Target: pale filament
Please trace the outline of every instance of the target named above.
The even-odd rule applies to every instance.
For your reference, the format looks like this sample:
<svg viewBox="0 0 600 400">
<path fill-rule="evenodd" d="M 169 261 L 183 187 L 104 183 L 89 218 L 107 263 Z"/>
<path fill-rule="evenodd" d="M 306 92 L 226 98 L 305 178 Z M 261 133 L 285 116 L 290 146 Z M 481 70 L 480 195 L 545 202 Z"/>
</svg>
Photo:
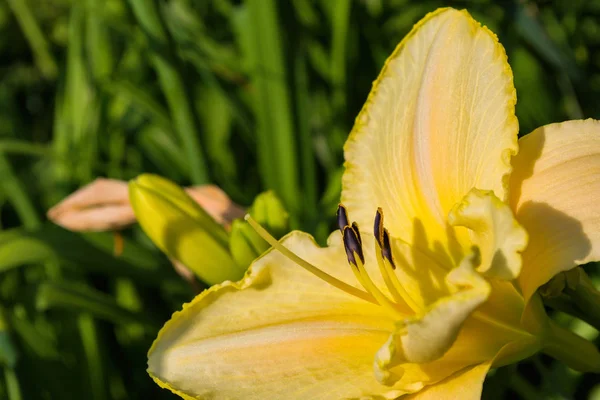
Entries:
<svg viewBox="0 0 600 400">
<path fill-rule="evenodd" d="M 274 248 L 280 252 L 289 259 L 304 269 L 337 288 L 349 294 L 372 303 L 378 304 L 377 300 L 369 293 L 366 292 L 344 282 L 328 274 L 297 255 L 285 247 L 248 214 L 244 218 L 255 230 L 258 234 Z"/>
<path fill-rule="evenodd" d="M 334 277 L 300 257 L 284 246 L 271 235 L 258 223 L 249 214 L 244 217 L 261 237 L 286 257 L 309 272 L 339 289 L 349 294 L 372 303 L 380 305 L 392 314 L 395 318 L 402 319 L 413 313 L 415 304 L 402 286 L 393 270 L 392 263 L 383 258 L 382 249 L 377 239 L 375 241 L 377 262 L 386 286 L 391 294 L 392 300 L 379 289 L 369 276 L 365 268 L 362 257 L 362 244 L 356 224 L 346 226 L 345 229 L 351 229 L 354 233 L 353 237 L 358 250 L 361 254 L 354 253 L 353 261 L 348 260 L 355 277 L 366 292 L 342 281 Z M 345 214 L 345 209 L 340 204 L 341 209 Z M 352 231 L 347 233 L 352 236 Z M 342 229 L 342 238 L 344 233 Z"/>
<path fill-rule="evenodd" d="M 402 305 L 403 303 L 407 304 L 410 309 L 405 311 L 411 313 L 419 308 L 417 304 L 412 299 L 401 284 L 388 261 L 384 259 L 381 253 L 381 248 L 377 240 L 375 238 L 376 256 L 381 275 L 392 296 L 397 303 L 397 304 Z"/>
</svg>

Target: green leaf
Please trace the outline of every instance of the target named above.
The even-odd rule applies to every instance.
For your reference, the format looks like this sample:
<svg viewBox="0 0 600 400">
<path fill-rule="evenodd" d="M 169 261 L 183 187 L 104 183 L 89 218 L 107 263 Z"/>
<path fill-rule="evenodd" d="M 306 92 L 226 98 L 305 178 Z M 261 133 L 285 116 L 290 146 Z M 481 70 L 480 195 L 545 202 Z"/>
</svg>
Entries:
<svg viewBox="0 0 600 400">
<path fill-rule="evenodd" d="M 0 272 L 25 265 L 58 260 L 62 262 L 71 264 L 89 271 L 98 272 L 114 276 L 129 277 L 141 284 L 150 285 L 157 285 L 174 276 L 171 268 L 167 266 L 166 261 L 135 244 L 128 239 L 124 239 L 123 252 L 119 258 L 113 256 L 114 236 L 109 233 L 93 233 L 82 235 L 68 231 L 53 225 L 47 224 L 40 230 L 29 232 L 18 230 L 3 232 L 0 236 Z"/>
<path fill-rule="evenodd" d="M 119 306 L 113 298 L 88 286 L 71 283 L 60 283 L 43 283 L 38 289 L 36 296 L 36 306 L 38 310 L 43 311 L 54 309 L 63 309 L 86 313 L 93 315 L 98 318 L 119 324 L 134 323 L 141 323 L 151 325 L 156 324 L 149 314 L 137 313 Z"/>
<path fill-rule="evenodd" d="M 299 189 L 299 180 L 296 145 L 294 137 L 293 121 L 291 107 L 291 97 L 287 81 L 281 29 L 276 7 L 277 3 L 273 0 L 250 0 L 234 14 L 233 22 L 238 40 L 250 65 L 250 77 L 254 88 L 252 101 L 257 121 L 257 138 L 260 175 L 267 187 L 276 191 L 294 216 L 298 215 L 300 205 L 297 196 Z"/>
</svg>

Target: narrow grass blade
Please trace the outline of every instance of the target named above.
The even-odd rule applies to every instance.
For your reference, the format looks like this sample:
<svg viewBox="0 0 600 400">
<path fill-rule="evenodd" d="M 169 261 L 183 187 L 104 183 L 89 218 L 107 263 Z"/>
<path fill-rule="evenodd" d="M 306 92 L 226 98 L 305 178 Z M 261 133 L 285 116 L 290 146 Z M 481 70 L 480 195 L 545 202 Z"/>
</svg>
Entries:
<svg viewBox="0 0 600 400">
<path fill-rule="evenodd" d="M 275 0 L 250 0 L 246 2 L 247 10 L 240 10 L 235 21 L 237 29 L 238 40 L 243 47 L 250 63 L 250 73 L 255 96 L 253 102 L 258 125 L 257 130 L 259 165 L 261 175 L 268 187 L 276 191 L 292 214 L 297 219 L 300 206 L 300 202 L 297 195 L 299 191 L 297 153 L 294 137 L 293 120 L 291 108 L 291 94 L 287 85 L 285 55 L 283 48 L 282 37 Z"/>
<path fill-rule="evenodd" d="M 311 118 L 310 111 L 310 97 L 308 85 L 307 61 L 305 56 L 302 52 L 298 51 L 295 56 L 294 71 L 297 122 L 300 147 L 300 155 L 301 175 L 303 190 L 303 215 L 307 220 L 308 224 L 304 228 L 308 231 L 312 231 L 313 225 L 316 221 L 317 215 L 317 191 L 318 183 L 316 177 L 316 170 L 314 154 L 314 144 L 311 129 L 309 122 Z"/>
<path fill-rule="evenodd" d="M 57 65 L 49 48 L 49 45 L 34 16 L 27 0 L 8 0 L 8 4 L 15 15 L 19 24 L 25 35 L 33 51 L 34 58 L 37 66 L 46 79 L 52 79 L 56 78 L 58 71 Z"/>
<path fill-rule="evenodd" d="M 91 399 L 96 400 L 102 400 L 107 398 L 106 384 L 107 380 L 105 375 L 105 371 L 102 354 L 100 350 L 101 344 L 98 335 L 97 323 L 91 315 L 85 313 L 78 316 L 78 328 L 82 344 L 87 366 L 87 377 L 89 380 L 89 394 Z"/>
<path fill-rule="evenodd" d="M 43 311 L 54 309 L 63 309 L 90 314 L 101 319 L 118 324 L 137 323 L 142 323 L 148 325 L 152 325 L 151 319 L 144 314 L 133 312 L 118 305 L 112 297 L 104 293 L 98 291 L 88 286 L 71 283 L 44 283 L 39 288 L 36 295 L 36 306 L 38 310 Z"/>
<path fill-rule="evenodd" d="M 129 0 L 130 5 L 136 18 L 152 44 L 151 51 L 151 60 L 159 79 L 160 84 L 168 104 L 174 125 L 180 137 L 181 143 L 187 156 L 190 167 L 190 177 L 193 183 L 198 184 L 208 183 L 209 177 L 205 160 L 198 136 L 197 124 L 188 92 L 181 73 L 177 68 L 175 61 L 169 51 L 169 38 L 164 28 L 154 0 L 141 1 Z"/>
<path fill-rule="evenodd" d="M 40 221 L 34 206 L 26 192 L 24 187 L 14 172 L 12 167 L 4 156 L 0 154 L 0 176 L 2 176 L 0 187 L 4 192 L 10 202 L 17 212 L 25 228 L 34 229 L 40 226 Z"/>
<path fill-rule="evenodd" d="M 7 390 L 8 400 L 22 400 L 23 398 L 18 377 L 14 369 L 6 367 L 4 370 L 4 374 Z"/>
</svg>

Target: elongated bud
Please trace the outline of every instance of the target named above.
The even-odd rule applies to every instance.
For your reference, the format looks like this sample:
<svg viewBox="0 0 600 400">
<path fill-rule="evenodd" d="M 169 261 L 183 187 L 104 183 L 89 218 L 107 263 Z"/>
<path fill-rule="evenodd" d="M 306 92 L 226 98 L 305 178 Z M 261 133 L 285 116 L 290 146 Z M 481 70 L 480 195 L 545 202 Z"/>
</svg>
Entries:
<svg viewBox="0 0 600 400">
<path fill-rule="evenodd" d="M 200 279 L 209 284 L 216 284 L 228 280 L 237 280 L 242 277 L 244 271 L 239 269 L 229 252 L 229 238 L 227 232 L 180 187 L 167 179 L 152 174 L 144 174 L 129 182 L 129 196 L 131 205 L 142 228 L 155 244 L 169 257 L 179 261 L 194 272 Z"/>
</svg>

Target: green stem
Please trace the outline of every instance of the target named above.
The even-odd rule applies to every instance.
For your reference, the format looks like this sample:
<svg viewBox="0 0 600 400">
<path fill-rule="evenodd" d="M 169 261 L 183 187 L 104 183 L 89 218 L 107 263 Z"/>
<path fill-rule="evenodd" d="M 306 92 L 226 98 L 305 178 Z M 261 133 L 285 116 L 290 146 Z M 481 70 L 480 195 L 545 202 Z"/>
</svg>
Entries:
<svg viewBox="0 0 600 400">
<path fill-rule="evenodd" d="M 580 318 L 589 323 L 596 328 L 600 330 L 600 293 L 595 288 L 587 276 L 581 277 L 580 282 L 575 289 L 565 288 L 565 292 L 574 302 L 578 310 L 581 310 L 581 314 Z"/>
<path fill-rule="evenodd" d="M 207 183 L 209 179 L 204 155 L 197 134 L 199 132 L 196 119 L 192 111 L 192 104 L 190 96 L 186 89 L 183 78 L 176 66 L 174 59 L 168 50 L 170 46 L 169 38 L 161 20 L 154 0 L 139 1 L 135 0 L 129 0 L 133 13 L 152 44 L 150 59 L 158 76 L 160 84 L 166 98 L 176 131 L 177 131 L 189 161 L 191 179 L 193 184 L 202 184 Z"/>
<path fill-rule="evenodd" d="M 544 298 L 544 304 L 556 310 L 573 316 L 589 324 L 598 330 L 600 330 L 600 316 L 596 315 L 597 313 L 591 311 L 595 307 L 585 308 L 587 312 L 583 312 L 573 300 L 573 299 L 563 293 L 560 296 L 551 298 Z"/>
<path fill-rule="evenodd" d="M 550 320 L 549 325 L 549 330 L 544 342 L 543 352 L 565 363 L 569 367 L 582 372 L 600 372 L 600 353 L 594 344 L 570 331 L 561 327 L 554 322 Z"/>
</svg>

